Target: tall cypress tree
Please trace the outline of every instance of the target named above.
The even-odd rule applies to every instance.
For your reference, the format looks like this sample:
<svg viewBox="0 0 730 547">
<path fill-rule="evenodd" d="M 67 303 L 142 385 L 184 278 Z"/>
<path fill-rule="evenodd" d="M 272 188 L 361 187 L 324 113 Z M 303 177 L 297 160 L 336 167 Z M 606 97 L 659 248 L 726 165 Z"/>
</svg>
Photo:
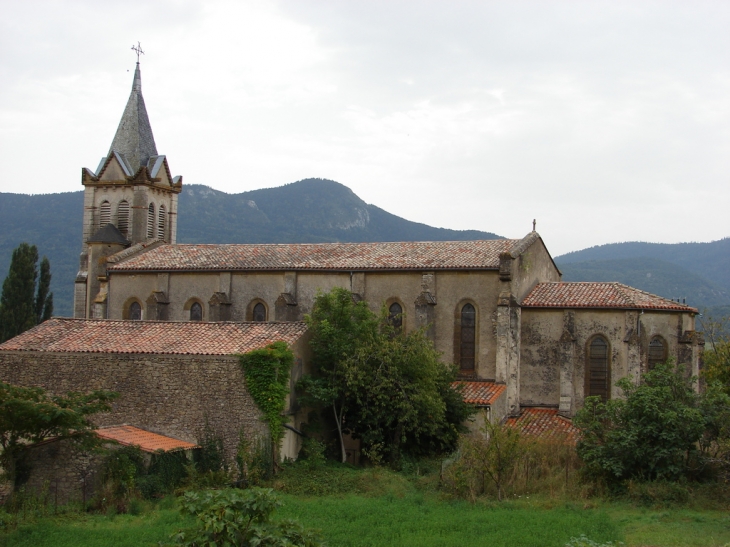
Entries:
<svg viewBox="0 0 730 547">
<path fill-rule="evenodd" d="M 44 256 L 41 266 L 41 277 L 36 291 L 36 282 L 38 278 L 38 252 L 36 247 L 23 242 L 13 251 L 9 273 L 3 283 L 0 298 L 0 341 L 5 341 L 31 328 L 51 316 L 53 305 L 52 293 L 49 292 L 51 275 L 49 261 Z"/>
<path fill-rule="evenodd" d="M 44 255 L 40 265 L 40 272 L 35 303 L 36 324 L 39 324 L 51 317 L 53 309 L 53 294 L 49 292 L 51 279 L 50 266 L 49 260 Z"/>
</svg>

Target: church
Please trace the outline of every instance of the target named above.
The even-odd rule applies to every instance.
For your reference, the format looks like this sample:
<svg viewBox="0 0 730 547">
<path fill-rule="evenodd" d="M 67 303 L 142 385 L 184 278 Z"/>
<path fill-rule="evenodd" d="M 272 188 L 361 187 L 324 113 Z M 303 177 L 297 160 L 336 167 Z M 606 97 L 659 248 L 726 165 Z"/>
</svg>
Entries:
<svg viewBox="0 0 730 547">
<path fill-rule="evenodd" d="M 57 375 L 65 375 L 59 353 L 83 354 L 85 344 L 123 356 L 113 363 L 143 362 L 121 382 L 95 361 L 78 357 L 96 372 L 87 376 L 75 369 L 76 389 L 116 389 L 144 405 L 140 384 L 163 406 L 169 402 L 154 386 L 153 371 L 163 355 L 177 355 L 171 362 L 181 363 L 188 343 L 192 348 L 186 359 L 223 353 L 282 337 L 298 345 L 298 357 L 306 370 L 306 328 L 302 322 L 318 292 L 342 286 L 377 312 L 384 305 L 399 330 L 425 329 L 444 361 L 457 365 L 466 400 L 486 409 L 490 420 L 515 419 L 531 409 L 544 409 L 558 417 L 571 418 L 587 396 L 596 395 L 605 399 L 621 396 L 615 381 L 627 376 L 637 379 L 656 364 L 672 358 L 697 376 L 704 342 L 694 326 L 697 309 L 617 283 L 564 282 L 542 238 L 535 230 L 519 238 L 473 241 L 294 244 L 177 244 L 178 202 L 183 177 L 172 175 L 167 157 L 158 153 L 142 94 L 140 69 L 137 63 L 131 93 L 110 148 L 95 170 L 83 168 L 84 204 L 80 265 L 75 282 L 74 319 L 35 328 L 25 339 L 0 345 L 0 372 L 3 380 L 36 381 L 33 371 L 19 365 L 28 355 L 53 354 Z M 212 411 L 206 408 L 185 424 L 170 413 L 134 414 L 137 425 L 195 442 L 194 424 Z M 199 376 L 186 372 L 186 381 L 169 380 L 183 393 L 208 376 L 204 359 L 196 363 Z M 241 344 L 218 345 L 216 341 L 222 335 L 241 337 Z M 134 337 L 142 336 L 148 352 L 136 352 Z M 290 405 L 293 427 L 302 421 L 294 405 Z M 232 426 L 225 436 L 235 445 L 236 428 Z M 40 372 L 50 357 L 33 361 Z M 219 326 L 241 324 L 239 331 Z M 50 386 L 56 380 L 39 372 Z M 216 393 L 216 405 L 226 405 Z M 296 456 L 295 440 L 290 452 Z"/>
</svg>

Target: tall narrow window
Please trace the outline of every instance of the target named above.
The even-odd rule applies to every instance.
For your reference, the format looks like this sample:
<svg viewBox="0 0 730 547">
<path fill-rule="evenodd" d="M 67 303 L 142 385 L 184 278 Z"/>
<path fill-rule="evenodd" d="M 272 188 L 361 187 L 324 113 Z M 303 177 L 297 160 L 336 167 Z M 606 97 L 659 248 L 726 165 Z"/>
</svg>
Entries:
<svg viewBox="0 0 730 547">
<path fill-rule="evenodd" d="M 103 201 L 100 206 L 99 224 L 99 228 L 103 228 L 108 225 L 111 221 L 111 207 L 109 201 Z"/>
<path fill-rule="evenodd" d="M 129 320 L 142 320 L 142 312 L 141 305 L 137 302 L 131 302 L 129 309 Z"/>
<path fill-rule="evenodd" d="M 260 302 L 254 306 L 253 311 L 252 317 L 253 321 L 266 321 L 266 309 L 264 305 Z"/>
<path fill-rule="evenodd" d="M 396 333 L 400 333 L 402 329 L 402 324 L 403 320 L 402 316 L 403 312 L 402 307 L 398 302 L 394 302 L 389 306 L 388 321 L 395 331 Z"/>
<path fill-rule="evenodd" d="M 128 237 L 129 225 L 129 204 L 125 199 L 119 203 L 117 213 L 117 227 L 124 237 Z"/>
<path fill-rule="evenodd" d="M 165 229 L 166 213 L 166 209 L 164 205 L 160 205 L 158 215 L 158 224 L 157 239 L 164 241 L 165 239 Z"/>
<path fill-rule="evenodd" d="M 461 311 L 460 348 L 460 369 L 470 371 L 475 369 L 475 348 L 476 334 L 476 310 L 472 304 L 468 303 L 463 306 Z"/>
<path fill-rule="evenodd" d="M 148 208 L 147 231 L 147 239 L 152 239 L 155 234 L 155 208 L 153 203 L 150 203 Z"/>
<path fill-rule="evenodd" d="M 588 391 L 587 395 L 592 396 L 600 396 L 603 401 L 607 400 L 609 396 L 609 347 L 607 342 L 602 336 L 597 336 L 591 342 L 589 349 L 588 379 L 587 383 Z"/>
<path fill-rule="evenodd" d="M 190 321 L 202 321 L 202 307 L 200 303 L 196 302 L 191 305 L 190 310 Z"/>
<path fill-rule="evenodd" d="M 667 358 L 666 351 L 666 345 L 663 339 L 659 336 L 654 336 L 649 343 L 648 352 L 648 367 L 650 371 L 658 364 L 665 362 Z"/>
</svg>

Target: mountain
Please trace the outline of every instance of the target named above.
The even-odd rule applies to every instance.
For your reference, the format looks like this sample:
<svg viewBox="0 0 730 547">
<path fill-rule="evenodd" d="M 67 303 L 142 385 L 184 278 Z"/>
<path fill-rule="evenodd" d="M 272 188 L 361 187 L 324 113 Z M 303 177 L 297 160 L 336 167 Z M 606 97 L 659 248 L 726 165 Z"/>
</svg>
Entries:
<svg viewBox="0 0 730 547">
<path fill-rule="evenodd" d="M 179 212 L 178 241 L 182 243 L 289 243 L 460 240 L 495 239 L 501 237 L 492 233 L 470 230 L 464 231 L 436 228 L 423 224 L 409 221 L 391 214 L 376 206 L 367 204 L 347 187 L 334 181 L 319 179 L 308 179 L 278 187 L 251 191 L 238 194 L 229 194 L 199 185 L 185 186 L 179 200 Z"/>
<path fill-rule="evenodd" d="M 489 232 L 448 230 L 406 220 L 364 202 L 348 188 L 336 182 L 322 179 L 307 179 L 280 187 L 229 194 L 200 185 L 185 185 L 179 199 L 178 220 L 178 243 L 276 243 L 453 240 L 494 239 L 501 237 Z M 67 193 L 38 195 L 0 193 L 0 279 L 8 272 L 12 250 L 24 241 L 37 245 L 40 255 L 49 257 L 53 277 L 51 289 L 54 293 L 55 315 L 71 315 L 74 279 L 78 270 L 83 210 L 83 191 Z"/>
<path fill-rule="evenodd" d="M 664 244 L 637 242 L 616 243 L 597 246 L 559 256 L 555 260 L 557 264 L 562 265 L 588 261 L 628 259 L 637 258 L 653 258 L 673 264 L 701 276 L 720 287 L 730 290 L 730 238 L 726 238 L 708 243 L 690 243 Z"/>
</svg>

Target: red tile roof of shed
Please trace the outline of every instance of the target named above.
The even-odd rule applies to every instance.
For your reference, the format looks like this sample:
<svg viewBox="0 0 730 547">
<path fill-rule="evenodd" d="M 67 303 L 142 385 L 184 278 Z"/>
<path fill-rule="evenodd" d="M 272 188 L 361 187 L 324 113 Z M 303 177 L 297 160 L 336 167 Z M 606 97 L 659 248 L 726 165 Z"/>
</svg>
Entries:
<svg viewBox="0 0 730 547">
<path fill-rule="evenodd" d="M 99 428 L 94 432 L 101 438 L 115 441 L 126 446 L 137 446 L 142 450 L 148 452 L 155 452 L 162 449 L 164 452 L 197 448 L 198 445 L 141 429 L 130 425 L 122 425 Z"/>
<path fill-rule="evenodd" d="M 452 387 L 460 389 L 464 400 L 467 404 L 484 405 L 491 405 L 500 397 L 506 388 L 505 384 L 498 384 L 494 382 L 484 381 L 457 381 L 452 383 Z"/>
<path fill-rule="evenodd" d="M 572 421 L 559 415 L 557 409 L 545 408 L 532 408 L 523 408 L 519 416 L 508 418 L 506 422 L 507 426 L 518 429 L 524 434 L 532 436 L 545 438 L 556 437 L 554 438 L 564 437 L 571 442 L 576 442 L 581 431 L 573 425 Z"/>
<path fill-rule="evenodd" d="M 306 331 L 306 324 L 302 322 L 179 322 L 92 320 L 62 318 L 53 318 L 0 345 L 0 350 L 51 352 L 167 354 L 231 355 L 261 348 L 272 342 L 281 340 L 290 344 L 299 339 Z"/>
<path fill-rule="evenodd" d="M 496 239 L 471 241 L 349 243 L 297 244 L 172 244 L 161 245 L 126 259 L 122 258 L 107 269 L 112 272 L 133 271 L 206 271 L 285 270 L 352 270 L 495 269 L 499 268 L 499 254 L 517 249 L 521 240 Z"/>
<path fill-rule="evenodd" d="M 528 308 L 606 308 L 681 311 L 693 313 L 698 313 L 695 308 L 615 282 L 546 282 L 537 284 L 523 301 L 522 306 Z"/>
</svg>

